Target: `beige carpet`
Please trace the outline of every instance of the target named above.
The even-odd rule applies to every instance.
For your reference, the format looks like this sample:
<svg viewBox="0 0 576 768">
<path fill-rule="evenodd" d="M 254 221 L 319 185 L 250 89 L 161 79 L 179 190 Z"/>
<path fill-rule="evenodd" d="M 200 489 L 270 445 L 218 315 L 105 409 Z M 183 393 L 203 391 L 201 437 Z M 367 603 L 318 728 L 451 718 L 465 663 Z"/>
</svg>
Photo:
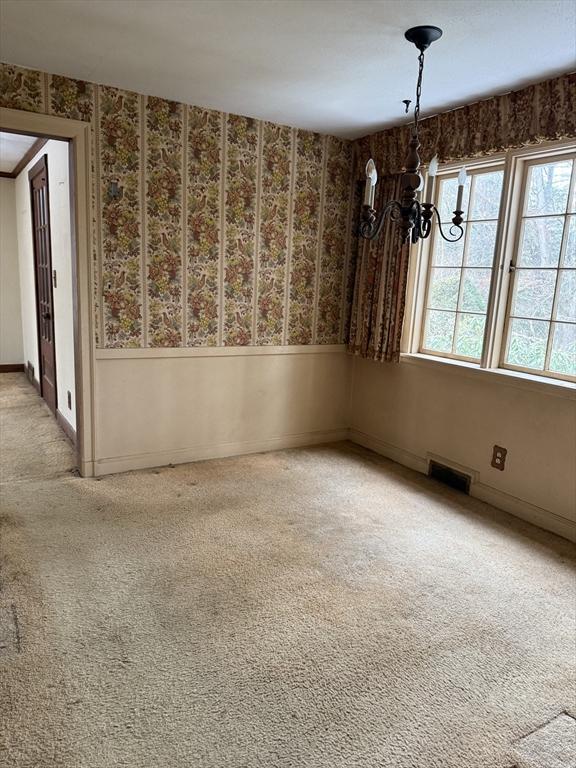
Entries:
<svg viewBox="0 0 576 768">
<path fill-rule="evenodd" d="M 22 377 L 5 375 L 1 377 L 2 439 L 2 507 L 0 593 L 0 765 L 4 768 L 470 768 L 549 768 L 525 737 L 563 712 L 576 716 L 574 563 L 570 544 L 350 444 L 284 451 L 92 479 L 75 478 L 70 472 L 71 452 L 58 428 Z"/>
</svg>

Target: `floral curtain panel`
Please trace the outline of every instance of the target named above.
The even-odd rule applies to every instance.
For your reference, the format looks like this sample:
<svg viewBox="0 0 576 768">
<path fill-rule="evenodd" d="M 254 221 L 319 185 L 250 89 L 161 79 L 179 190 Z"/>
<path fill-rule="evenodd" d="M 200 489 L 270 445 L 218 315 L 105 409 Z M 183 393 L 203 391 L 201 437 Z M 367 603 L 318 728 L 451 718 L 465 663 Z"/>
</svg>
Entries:
<svg viewBox="0 0 576 768">
<path fill-rule="evenodd" d="M 404 309 L 409 257 L 409 246 L 401 243 L 400 230 L 395 223 L 388 220 L 385 224 L 379 239 L 370 241 L 358 238 L 358 252 L 356 262 L 356 274 L 350 330 L 349 351 L 364 357 L 383 362 L 398 361 L 400 352 L 400 342 Z M 382 178 L 377 187 L 376 207 L 380 208 L 387 200 L 399 198 L 401 191 L 401 173 Z"/>
<path fill-rule="evenodd" d="M 428 118 L 420 123 L 421 157 L 429 161 L 436 153 L 442 162 L 486 156 L 517 147 L 576 137 L 576 74 L 567 74 L 523 89 Z M 348 348 L 350 352 L 374 361 L 399 361 L 410 248 L 400 242 L 398 227 L 388 221 L 378 240 L 371 242 L 358 237 L 358 252 Z M 380 209 L 387 200 L 400 198 L 400 176 L 410 136 L 411 125 L 405 125 L 359 139 L 355 144 L 357 163 L 356 177 L 363 180 L 365 163 L 370 157 L 374 158 L 381 178 L 377 186 L 376 208 Z"/>
</svg>

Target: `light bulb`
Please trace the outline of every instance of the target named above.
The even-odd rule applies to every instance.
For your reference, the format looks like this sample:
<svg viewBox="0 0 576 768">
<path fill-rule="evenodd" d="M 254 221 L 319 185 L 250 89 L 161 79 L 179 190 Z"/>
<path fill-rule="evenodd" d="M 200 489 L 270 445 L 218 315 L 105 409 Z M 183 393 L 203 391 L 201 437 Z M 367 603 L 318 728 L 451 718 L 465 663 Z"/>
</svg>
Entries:
<svg viewBox="0 0 576 768">
<path fill-rule="evenodd" d="M 377 179 L 377 173 L 374 161 L 371 158 L 366 165 L 366 182 L 365 189 L 364 204 L 372 208 L 374 201 L 374 190 Z"/>
<path fill-rule="evenodd" d="M 425 201 L 427 205 L 432 203 L 432 196 L 434 184 L 434 179 L 436 175 L 438 167 L 438 160 L 436 154 L 430 162 L 428 167 L 427 178 L 426 197 Z"/>
<path fill-rule="evenodd" d="M 456 209 L 456 211 L 462 210 L 462 203 L 464 187 L 465 183 L 466 183 L 467 175 L 465 167 L 462 167 L 459 173 L 458 178 L 458 185 Z"/>
</svg>

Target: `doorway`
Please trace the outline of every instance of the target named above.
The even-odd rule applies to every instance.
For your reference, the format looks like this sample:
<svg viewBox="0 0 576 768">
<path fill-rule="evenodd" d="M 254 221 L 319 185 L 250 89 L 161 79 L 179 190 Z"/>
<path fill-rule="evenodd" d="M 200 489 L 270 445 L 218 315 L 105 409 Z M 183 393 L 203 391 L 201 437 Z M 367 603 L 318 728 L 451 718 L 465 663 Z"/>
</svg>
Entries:
<svg viewBox="0 0 576 768">
<path fill-rule="evenodd" d="M 93 376 L 94 352 L 91 305 L 92 295 L 91 272 L 91 206 L 90 125 L 79 121 L 0 107 L 0 132 L 25 137 L 36 146 L 25 170 L 25 189 L 30 260 L 28 288 L 33 309 L 33 320 L 25 333 L 34 338 L 35 356 L 23 354 L 22 363 L 11 368 L 24 369 L 69 437 L 75 437 L 76 466 L 81 476 L 94 476 Z M 57 234 L 58 220 L 64 212 L 69 224 L 64 237 Z M 50 145 L 59 148 L 61 163 L 53 162 Z M 13 212 L 24 217 L 23 196 Z M 69 336 L 62 341 L 63 328 Z"/>
<path fill-rule="evenodd" d="M 55 139 L 48 140 L 0 131 L 0 161 L 4 170 L 2 206 L 7 206 L 10 194 L 13 199 L 13 221 L 6 220 L 7 225 L 15 228 L 14 255 L 7 253 L 11 245 L 1 240 L 0 261 L 2 269 L 19 295 L 11 315 L 3 318 L 0 340 L 20 334 L 18 363 L 45 402 L 60 427 L 73 444 L 76 440 L 76 414 L 73 281 L 72 212 L 73 204 L 70 181 L 69 142 Z M 25 139 L 33 142 L 28 152 Z M 11 270 L 15 272 L 14 276 L 7 274 Z"/>
</svg>

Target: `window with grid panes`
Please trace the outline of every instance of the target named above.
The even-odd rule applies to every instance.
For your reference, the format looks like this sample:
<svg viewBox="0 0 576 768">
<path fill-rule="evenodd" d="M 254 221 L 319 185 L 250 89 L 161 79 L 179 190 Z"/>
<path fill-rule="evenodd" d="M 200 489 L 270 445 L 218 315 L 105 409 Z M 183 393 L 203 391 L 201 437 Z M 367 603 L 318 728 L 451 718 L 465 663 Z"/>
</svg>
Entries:
<svg viewBox="0 0 576 768">
<path fill-rule="evenodd" d="M 482 352 L 492 273 L 504 172 L 504 165 L 469 171 L 464 190 L 463 209 L 465 213 L 464 236 L 456 243 L 446 242 L 439 234 L 437 224 L 433 233 L 428 264 L 428 274 L 420 351 L 424 353 L 478 362 Z M 449 230 L 457 193 L 457 170 L 452 174 L 438 178 L 436 202 L 445 232 Z"/>
<path fill-rule="evenodd" d="M 530 162 L 525 168 L 515 251 L 512 258 L 512 277 L 510 283 L 502 361 L 504 367 L 561 378 L 576 377 L 576 164 L 574 155 L 546 161 L 538 160 Z"/>
</svg>

